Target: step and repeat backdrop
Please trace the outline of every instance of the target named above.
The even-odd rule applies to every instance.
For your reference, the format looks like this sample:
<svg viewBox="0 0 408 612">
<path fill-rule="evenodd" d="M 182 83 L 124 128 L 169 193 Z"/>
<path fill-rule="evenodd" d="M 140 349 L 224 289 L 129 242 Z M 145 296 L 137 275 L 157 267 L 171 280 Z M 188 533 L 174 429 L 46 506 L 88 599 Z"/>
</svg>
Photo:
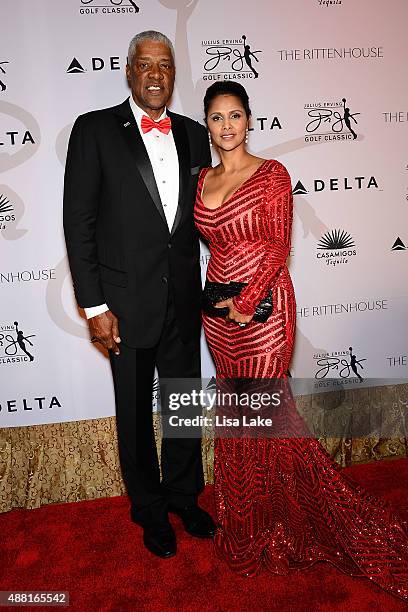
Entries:
<svg viewBox="0 0 408 612">
<path fill-rule="evenodd" d="M 250 3 L 221 0 L 2 0 L 0 9 L 2 28 L 0 55 L 0 427 L 53 423 L 113 416 L 114 400 L 108 359 L 90 342 L 86 323 L 74 300 L 62 231 L 62 188 L 67 143 L 74 119 L 84 112 L 122 102 L 129 94 L 124 72 L 128 44 L 135 32 L 157 28 L 174 40 L 177 68 L 176 90 L 170 108 L 203 121 L 202 95 L 210 84 L 222 79 L 238 81 L 248 89 L 253 114 L 249 139 L 250 151 L 265 158 L 276 158 L 286 165 L 292 177 L 295 210 L 292 248 L 289 264 L 296 291 L 298 319 L 296 348 L 290 371 L 293 377 L 314 379 L 317 390 L 331 377 L 350 389 L 377 379 L 406 379 L 408 374 L 407 318 L 408 304 L 408 108 L 406 70 L 408 43 L 405 30 L 408 16 L 407 0 L 254 0 Z M 215 370 L 203 339 L 203 376 L 210 378 Z M 210 257 L 203 246 L 201 260 L 203 277 Z"/>
</svg>

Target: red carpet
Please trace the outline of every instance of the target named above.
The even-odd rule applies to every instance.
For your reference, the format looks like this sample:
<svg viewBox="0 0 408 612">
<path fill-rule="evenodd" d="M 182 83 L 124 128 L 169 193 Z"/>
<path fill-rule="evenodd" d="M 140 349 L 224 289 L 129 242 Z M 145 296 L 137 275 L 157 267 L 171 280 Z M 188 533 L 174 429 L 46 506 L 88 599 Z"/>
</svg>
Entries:
<svg viewBox="0 0 408 612">
<path fill-rule="evenodd" d="M 52 505 L 35 510 L 15 510 L 0 516 L 1 535 L 0 552 L 0 590 L 69 590 L 72 610 L 113 610 L 117 611 L 146 610 L 157 612 L 172 610 L 191 611 L 196 610 L 221 611 L 274 610 L 315 612 L 328 611 L 349 612 L 360 611 L 393 612 L 407 610 L 407 606 L 365 579 L 347 577 L 327 564 L 318 564 L 309 570 L 286 577 L 275 577 L 265 572 L 257 578 L 247 579 L 235 576 L 219 561 L 214 558 L 211 542 L 195 540 L 184 533 L 178 519 L 172 518 L 178 537 L 178 553 L 175 558 L 163 561 L 146 552 L 141 542 L 141 529 L 128 520 L 128 499 L 123 497 L 76 503 Z M 398 507 L 408 505 L 408 459 L 380 462 L 349 468 L 345 471 L 374 494 L 382 495 Z M 201 498 L 201 505 L 213 513 L 212 487 L 207 487 Z"/>
</svg>

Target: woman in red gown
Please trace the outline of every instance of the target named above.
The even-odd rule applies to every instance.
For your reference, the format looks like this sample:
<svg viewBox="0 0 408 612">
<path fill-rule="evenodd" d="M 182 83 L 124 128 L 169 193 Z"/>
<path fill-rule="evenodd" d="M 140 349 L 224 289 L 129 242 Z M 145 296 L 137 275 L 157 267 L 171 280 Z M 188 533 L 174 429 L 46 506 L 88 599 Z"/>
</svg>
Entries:
<svg viewBox="0 0 408 612">
<path fill-rule="evenodd" d="M 387 503 L 370 495 L 343 475 L 339 466 L 333 461 L 316 439 L 297 435 L 290 437 L 238 438 L 218 437 L 215 444 L 214 469 L 218 528 L 215 540 L 216 551 L 234 571 L 247 576 L 257 575 L 263 565 L 273 573 L 284 574 L 311 566 L 318 561 L 328 561 L 349 575 L 367 577 L 398 597 L 408 599 L 408 539 L 405 526 Z M 248 153 L 246 147 L 250 111 L 247 93 L 239 83 L 217 82 L 208 88 L 204 101 L 205 115 L 210 139 L 219 151 L 221 162 L 217 167 L 203 169 L 199 178 L 195 212 L 195 224 L 209 244 L 211 254 L 206 280 L 218 283 L 237 281 L 247 283 L 238 296 L 218 303 L 218 307 L 227 307 L 229 313 L 226 318 L 203 315 L 205 335 L 214 360 L 218 379 L 273 379 L 286 377 L 293 349 L 296 316 L 294 291 L 286 263 L 290 247 L 292 216 L 292 194 L 290 177 L 283 164 L 274 160 L 263 160 Z M 271 288 L 273 297 L 273 312 L 265 323 L 252 321 L 257 305 Z M 288 410 L 297 415 L 293 400 Z"/>
</svg>

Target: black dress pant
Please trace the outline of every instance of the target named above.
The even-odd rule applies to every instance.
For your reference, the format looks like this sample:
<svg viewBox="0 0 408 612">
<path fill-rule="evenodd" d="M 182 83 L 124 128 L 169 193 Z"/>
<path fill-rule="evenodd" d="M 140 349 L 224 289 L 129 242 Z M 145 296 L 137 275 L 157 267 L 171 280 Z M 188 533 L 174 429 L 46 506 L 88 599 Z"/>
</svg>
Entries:
<svg viewBox="0 0 408 612">
<path fill-rule="evenodd" d="M 168 503 L 179 507 L 196 503 L 197 495 L 202 491 L 204 484 L 201 449 L 201 440 L 197 438 L 178 438 L 166 437 L 162 439 L 161 458 L 162 481 L 160 481 L 160 472 L 152 419 L 152 395 L 155 364 L 160 378 L 190 378 L 199 379 L 201 374 L 199 337 L 188 343 L 183 343 L 179 335 L 175 318 L 173 299 L 169 290 L 168 308 L 160 339 L 157 345 L 151 348 L 131 348 L 121 343 L 119 356 L 110 355 L 114 383 L 116 404 L 116 417 L 119 451 L 122 473 L 132 504 L 132 515 L 143 527 L 166 520 Z"/>
</svg>

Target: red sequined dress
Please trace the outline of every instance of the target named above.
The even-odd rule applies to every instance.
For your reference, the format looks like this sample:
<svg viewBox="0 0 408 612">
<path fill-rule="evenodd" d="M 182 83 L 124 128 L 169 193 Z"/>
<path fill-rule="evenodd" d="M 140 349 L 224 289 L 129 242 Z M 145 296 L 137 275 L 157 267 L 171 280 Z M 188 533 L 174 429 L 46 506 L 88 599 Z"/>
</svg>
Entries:
<svg viewBox="0 0 408 612">
<path fill-rule="evenodd" d="M 281 575 L 310 566 L 319 561 L 328 561 L 351 576 L 365 576 L 399 597 L 408 599 L 408 539 L 405 525 L 386 502 L 372 496 L 341 473 L 341 469 L 330 457 L 316 439 L 301 436 L 286 438 L 216 438 L 214 468 L 218 528 L 215 540 L 216 552 L 238 573 L 249 576 L 256 575 L 263 565 L 272 572 Z M 286 262 L 289 253 L 292 221 L 292 198 L 290 177 L 282 163 L 268 159 L 217 209 L 206 208 L 201 197 L 207 169 L 200 173 L 195 210 L 195 223 L 208 243 L 211 255 L 206 276 L 209 281 L 221 282 L 240 281 L 248 283 L 234 303 L 240 313 L 253 314 L 255 306 L 273 287 L 273 313 L 266 323 L 251 322 L 243 328 L 222 318 L 202 317 L 206 338 L 215 362 L 217 378 L 278 378 L 286 376 L 293 348 L 296 315 L 294 293 Z"/>
</svg>

